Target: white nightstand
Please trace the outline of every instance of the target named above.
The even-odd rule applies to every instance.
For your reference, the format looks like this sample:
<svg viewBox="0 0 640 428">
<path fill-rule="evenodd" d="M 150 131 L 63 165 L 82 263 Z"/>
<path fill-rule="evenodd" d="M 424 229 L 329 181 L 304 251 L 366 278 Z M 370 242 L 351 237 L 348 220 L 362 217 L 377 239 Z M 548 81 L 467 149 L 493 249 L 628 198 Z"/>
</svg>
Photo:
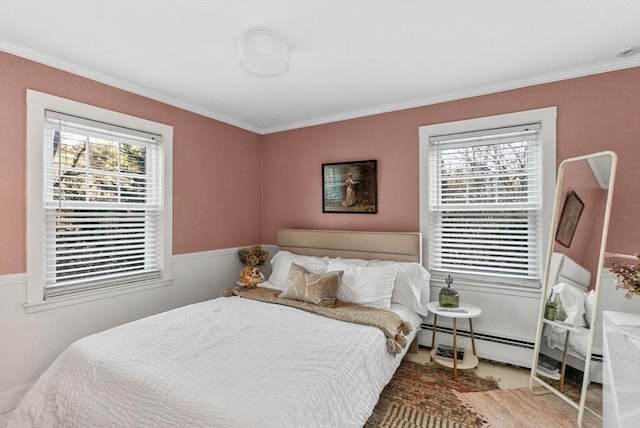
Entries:
<svg viewBox="0 0 640 428">
<path fill-rule="evenodd" d="M 468 369 L 475 368 L 478 364 L 478 359 L 476 353 L 475 343 L 472 323 L 472 319 L 481 315 L 482 311 L 479 307 L 469 304 L 462 303 L 458 307 L 466 311 L 463 312 L 440 310 L 438 301 L 433 301 L 428 304 L 427 309 L 434 314 L 431 357 L 437 363 L 453 369 L 453 375 L 454 381 L 457 381 L 457 369 Z M 452 318 L 453 322 L 453 339 L 454 357 L 451 362 L 436 355 L 437 347 L 435 340 L 436 334 L 437 320 L 438 316 L 442 316 Z M 457 319 L 468 319 L 469 323 L 471 343 L 472 345 L 472 354 L 466 352 L 461 362 L 457 362 L 457 339 L 456 326 Z"/>
</svg>

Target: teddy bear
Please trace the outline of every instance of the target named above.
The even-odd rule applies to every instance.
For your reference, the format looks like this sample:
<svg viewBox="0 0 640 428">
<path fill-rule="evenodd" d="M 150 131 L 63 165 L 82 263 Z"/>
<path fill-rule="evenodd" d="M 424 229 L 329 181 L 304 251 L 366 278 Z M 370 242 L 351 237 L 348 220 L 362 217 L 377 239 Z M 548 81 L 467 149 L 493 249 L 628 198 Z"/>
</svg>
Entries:
<svg viewBox="0 0 640 428">
<path fill-rule="evenodd" d="M 255 266 L 245 266 L 241 271 L 237 285 L 249 288 L 253 288 L 257 287 L 257 284 L 264 281 L 265 278 L 261 271 Z"/>
</svg>

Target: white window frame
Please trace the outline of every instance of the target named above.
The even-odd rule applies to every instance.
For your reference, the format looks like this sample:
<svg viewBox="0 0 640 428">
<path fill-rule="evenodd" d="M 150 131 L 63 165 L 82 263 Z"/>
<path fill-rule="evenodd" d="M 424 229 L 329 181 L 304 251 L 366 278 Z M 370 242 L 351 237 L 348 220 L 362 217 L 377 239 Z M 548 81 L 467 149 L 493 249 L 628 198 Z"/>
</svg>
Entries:
<svg viewBox="0 0 640 428">
<path fill-rule="evenodd" d="M 557 107 L 544 108 L 451 122 L 423 126 L 419 127 L 419 168 L 420 230 L 423 236 L 423 265 L 428 267 L 429 253 L 429 230 L 430 226 L 429 211 L 429 139 L 434 136 L 472 132 L 488 129 L 502 128 L 530 123 L 541 123 L 540 138 L 541 142 L 543 179 L 541 192 L 543 209 L 541 217 L 540 240 L 539 244 L 541 249 L 540 265 L 539 269 L 541 278 L 543 273 L 546 247 L 545 242 L 549 235 L 554 199 L 556 168 L 556 125 Z M 487 287 L 502 287 L 518 289 L 531 288 L 539 289 L 541 282 L 534 284 L 530 281 L 513 278 L 503 278 L 492 276 L 481 278 L 477 275 L 458 273 L 454 275 L 457 283 L 470 286 Z M 445 272 L 431 272 L 433 281 L 437 283 L 444 282 Z"/>
<path fill-rule="evenodd" d="M 167 285 L 173 281 L 172 251 L 172 173 L 173 126 L 147 120 L 28 89 L 26 96 L 27 102 L 27 288 L 25 308 L 29 313 L 96 300 Z M 45 211 L 43 193 L 44 187 L 44 146 L 45 110 L 51 110 L 131 129 L 138 129 L 162 136 L 163 164 L 163 199 L 160 219 L 161 223 L 160 233 L 161 249 L 160 278 L 132 283 L 126 283 L 93 290 L 82 291 L 45 300 L 45 247 L 44 243 L 45 229 Z"/>
</svg>

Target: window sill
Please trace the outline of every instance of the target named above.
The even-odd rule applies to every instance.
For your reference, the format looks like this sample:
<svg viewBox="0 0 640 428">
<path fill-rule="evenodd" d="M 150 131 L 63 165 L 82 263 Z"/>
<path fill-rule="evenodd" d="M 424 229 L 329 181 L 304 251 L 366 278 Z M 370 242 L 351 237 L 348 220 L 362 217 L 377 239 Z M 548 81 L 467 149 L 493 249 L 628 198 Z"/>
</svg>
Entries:
<svg viewBox="0 0 640 428">
<path fill-rule="evenodd" d="M 454 282 L 451 287 L 460 290 L 469 290 L 502 295 L 509 295 L 536 298 L 540 298 L 541 290 L 539 286 L 522 285 L 517 283 L 509 283 L 506 281 L 499 281 L 486 278 L 478 279 L 467 277 L 461 274 L 457 275 L 454 274 Z M 430 280 L 430 285 L 434 288 L 442 288 L 447 287 L 445 280 L 445 275 L 438 273 L 432 273 Z"/>
<path fill-rule="evenodd" d="M 134 284 L 125 285 L 77 293 L 69 295 L 52 298 L 48 300 L 29 302 L 23 305 L 27 313 L 36 313 L 64 307 L 76 305 L 99 300 L 111 298 L 132 293 L 154 289 L 167 286 L 173 283 L 174 277 L 142 282 Z"/>
</svg>

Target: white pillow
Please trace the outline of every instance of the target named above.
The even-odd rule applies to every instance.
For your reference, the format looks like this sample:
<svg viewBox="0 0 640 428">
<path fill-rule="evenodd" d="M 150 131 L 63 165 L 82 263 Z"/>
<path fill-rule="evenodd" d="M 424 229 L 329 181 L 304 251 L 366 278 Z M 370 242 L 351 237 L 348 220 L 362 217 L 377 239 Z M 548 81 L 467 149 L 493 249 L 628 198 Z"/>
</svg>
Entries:
<svg viewBox="0 0 640 428">
<path fill-rule="evenodd" d="M 430 291 L 429 286 L 430 274 L 420 263 L 412 262 L 403 262 L 372 260 L 370 261 L 360 259 L 329 259 L 330 261 L 337 260 L 350 265 L 370 267 L 396 266 L 398 270 L 395 281 L 391 299 L 391 302 L 401 304 L 409 308 L 420 315 L 427 316 L 429 313 L 427 307 L 430 300 Z"/>
<path fill-rule="evenodd" d="M 312 274 L 319 274 L 327 272 L 328 257 L 318 257 L 297 255 L 288 251 L 278 251 L 271 260 L 272 272 L 269 278 L 269 282 L 276 288 L 284 290 L 289 272 L 292 262 L 304 268 Z"/>
<path fill-rule="evenodd" d="M 392 302 L 403 304 L 420 315 L 427 316 L 429 313 L 427 306 L 430 300 L 430 290 L 429 286 L 430 276 L 429 272 L 419 263 L 413 262 L 397 262 L 398 270 L 392 297 Z"/>
<path fill-rule="evenodd" d="M 590 290 L 585 300 L 585 320 L 587 324 L 587 328 L 591 326 L 591 322 L 593 315 L 594 311 L 594 307 L 596 299 L 596 295 L 594 290 Z"/>
<path fill-rule="evenodd" d="M 585 325 L 584 320 L 586 293 L 567 283 L 559 283 L 553 287 L 554 294 L 558 294 L 560 298 L 560 301 L 568 317 L 563 321 L 575 327 L 582 327 Z"/>
<path fill-rule="evenodd" d="M 391 297 L 397 273 L 397 267 L 392 265 L 379 267 L 375 267 L 357 266 L 353 264 L 346 263 L 340 260 L 330 260 L 327 267 L 327 272 L 336 271 L 343 271 L 340 288 L 338 290 L 337 299 L 342 301 L 360 304 L 376 308 L 389 310 L 391 305 Z"/>
</svg>

